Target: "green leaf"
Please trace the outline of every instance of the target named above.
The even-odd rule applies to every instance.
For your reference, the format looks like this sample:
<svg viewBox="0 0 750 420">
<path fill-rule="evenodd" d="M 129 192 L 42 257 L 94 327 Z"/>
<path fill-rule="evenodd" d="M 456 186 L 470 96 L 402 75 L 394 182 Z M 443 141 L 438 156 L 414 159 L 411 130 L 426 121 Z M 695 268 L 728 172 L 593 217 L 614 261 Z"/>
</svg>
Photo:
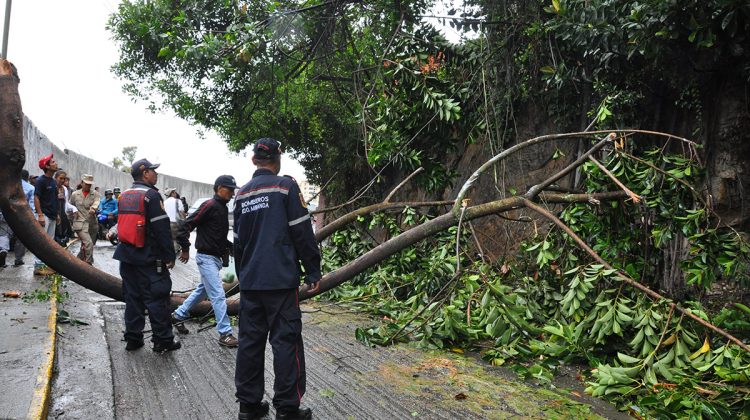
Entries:
<svg viewBox="0 0 750 420">
<path fill-rule="evenodd" d="M 546 74 L 550 74 L 550 75 L 555 73 L 555 69 L 551 66 L 543 66 L 545 67 L 541 67 L 540 70 L 541 72 Z"/>
<path fill-rule="evenodd" d="M 640 359 L 618 352 L 617 355 L 618 359 L 623 363 L 628 364 L 636 364 L 641 362 L 641 359 Z"/>
</svg>

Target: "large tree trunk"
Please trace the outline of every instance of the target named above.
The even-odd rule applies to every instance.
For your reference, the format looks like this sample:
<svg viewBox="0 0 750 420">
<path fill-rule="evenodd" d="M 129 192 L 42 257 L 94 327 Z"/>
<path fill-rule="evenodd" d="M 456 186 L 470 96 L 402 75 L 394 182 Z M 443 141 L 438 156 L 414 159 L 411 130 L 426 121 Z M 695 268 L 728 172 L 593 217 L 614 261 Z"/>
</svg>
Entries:
<svg viewBox="0 0 750 420">
<path fill-rule="evenodd" d="M 684 278 L 684 273 L 681 267 L 681 262 L 687 257 L 689 244 L 687 240 L 681 233 L 677 233 L 674 238 L 667 243 L 663 251 L 664 257 L 659 284 L 659 289 L 671 297 L 677 300 L 681 300 L 685 297 L 686 289 L 686 284 Z"/>
</svg>

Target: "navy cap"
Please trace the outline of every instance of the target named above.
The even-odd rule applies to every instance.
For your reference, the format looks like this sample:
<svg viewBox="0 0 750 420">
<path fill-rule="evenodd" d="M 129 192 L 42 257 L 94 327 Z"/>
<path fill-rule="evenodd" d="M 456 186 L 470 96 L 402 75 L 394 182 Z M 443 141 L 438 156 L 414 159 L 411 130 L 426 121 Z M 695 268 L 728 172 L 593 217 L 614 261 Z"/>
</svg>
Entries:
<svg viewBox="0 0 750 420">
<path fill-rule="evenodd" d="M 235 189 L 237 187 L 234 176 L 229 175 L 220 175 L 216 180 L 213 187 L 217 188 L 220 186 L 222 186 Z"/>
<path fill-rule="evenodd" d="M 154 169 L 158 168 L 161 164 L 153 164 L 146 159 L 141 159 L 134 162 L 131 167 L 131 175 L 134 177 L 140 176 L 147 169 Z"/>
<path fill-rule="evenodd" d="M 254 157 L 262 159 L 267 159 L 274 156 L 279 156 L 281 153 L 281 143 L 275 139 L 269 138 L 262 138 L 257 140 L 253 148 Z"/>
</svg>

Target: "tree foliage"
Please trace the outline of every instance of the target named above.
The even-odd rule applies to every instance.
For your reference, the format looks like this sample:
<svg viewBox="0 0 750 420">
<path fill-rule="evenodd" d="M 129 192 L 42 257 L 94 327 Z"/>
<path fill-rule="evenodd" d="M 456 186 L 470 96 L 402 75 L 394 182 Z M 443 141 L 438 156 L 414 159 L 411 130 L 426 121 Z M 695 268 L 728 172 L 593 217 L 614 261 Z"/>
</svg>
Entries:
<svg viewBox="0 0 750 420">
<path fill-rule="evenodd" d="M 469 0 L 440 19 L 449 26 L 474 33 L 457 44 L 445 40 L 426 16 L 436 1 L 324 1 L 154 0 L 123 2 L 108 24 L 122 51 L 114 72 L 126 81 L 125 90 L 155 108 L 166 107 L 203 129 L 216 130 L 236 152 L 261 136 L 276 136 L 300 159 L 312 182 L 322 185 L 332 178 L 325 194 L 341 202 L 374 179 L 383 187 L 418 167 L 426 168 L 415 180 L 427 194 L 438 194 L 457 180 L 459 155 L 469 143 L 479 142 L 493 155 L 515 141 L 521 122 L 570 131 L 609 126 L 657 129 L 696 138 L 707 149 L 682 155 L 673 143 L 657 150 L 638 145 L 611 151 L 604 162 L 610 172 L 643 198 L 639 204 L 570 205 L 561 218 L 613 266 L 654 287 L 672 271 L 692 286 L 691 310 L 740 335 L 747 331 L 746 314 L 741 306 L 706 308 L 699 297 L 718 280 L 735 279 L 744 288 L 748 250 L 742 234 L 720 225 L 702 191 L 717 88 L 727 85 L 744 87 L 750 78 L 750 6 L 743 0 Z M 572 247 L 570 238 L 551 229 L 526 242 L 517 261 L 471 261 L 472 253 L 454 254 L 455 236 L 459 236 L 459 249 L 469 249 L 467 232 L 453 230 L 405 251 L 350 283 L 329 292 L 332 297 L 360 301 L 388 322 L 356 334 L 365 343 L 383 343 L 410 339 L 428 347 L 473 346 L 484 339 L 493 343 L 484 356 L 497 365 L 512 361 L 519 374 L 545 381 L 561 362 L 590 363 L 589 393 L 614 399 L 640 416 L 722 417 L 748 411 L 748 355 L 670 312 L 668 302 L 649 300 L 624 286 L 611 272 Z M 325 250 L 327 268 L 334 269 L 374 245 L 363 238 L 375 229 L 392 235 L 426 217 L 408 209 L 395 220 L 381 215 L 363 219 L 360 228 L 336 233 Z M 597 191 L 612 182 L 595 164 L 587 164 L 576 187 Z M 375 187 L 364 200 L 375 201 L 382 191 Z M 688 244 L 675 259 L 674 244 Z"/>
<path fill-rule="evenodd" d="M 440 47 L 433 44 L 437 32 L 416 19 L 414 15 L 425 9 L 426 1 L 403 2 L 398 10 L 388 1 L 362 3 L 342 1 L 311 2 L 253 2 L 189 0 L 175 1 L 124 1 L 108 25 L 121 47 L 121 55 L 114 72 L 126 81 L 125 90 L 135 97 L 148 101 L 152 108 L 168 107 L 187 120 L 205 128 L 215 130 L 224 137 L 232 150 L 239 151 L 260 136 L 276 136 L 298 156 L 313 181 L 321 184 L 337 171 L 340 175 L 331 187 L 332 195 L 349 192 L 389 164 L 408 169 L 425 161 L 437 172 L 440 167 L 434 142 L 449 142 L 444 135 L 461 108 L 451 96 L 429 87 L 444 55 L 438 56 Z M 403 131 L 393 139 L 386 139 L 395 125 L 387 119 L 395 117 L 402 119 Z M 412 105 L 411 88 L 424 90 L 424 106 Z M 420 67 L 430 55 L 435 64 L 422 74 Z M 446 124 L 439 128 L 434 124 L 426 128 L 433 115 Z M 388 97 L 395 97 L 409 109 L 388 108 L 397 101 Z M 421 138 L 406 147 L 410 138 L 421 129 Z M 433 161 L 421 157 L 420 149 L 428 149 Z M 428 116 L 421 115 L 424 108 L 431 110 Z"/>
<path fill-rule="evenodd" d="M 702 166 L 695 160 L 656 148 L 635 157 L 630 150 L 616 149 L 605 162 L 607 169 L 640 197 L 640 202 L 578 203 L 563 208 L 561 219 L 607 261 L 612 263 L 614 270 L 594 262 L 561 231 L 540 229 L 539 235 L 524 242 L 518 256 L 492 265 L 475 255 L 471 227 L 453 228 L 394 256 L 353 281 L 329 292 L 328 296 L 373 314 L 384 322 L 356 331 L 356 337 L 366 345 L 383 345 L 410 340 L 421 346 L 459 351 L 481 349 L 485 359 L 496 365 L 508 364 L 521 376 L 548 384 L 562 364 L 589 364 L 592 370 L 584 376 L 590 394 L 612 400 L 635 415 L 650 418 L 735 418 L 750 415 L 750 354 L 675 311 L 669 300 L 653 300 L 620 280 L 617 269 L 655 288 L 663 261 L 659 252 L 674 235 L 682 235 L 690 244 L 689 256 L 681 262 L 688 281 L 698 290 L 707 290 L 720 279 L 740 287 L 749 283 L 750 246 L 740 232 L 713 227 L 703 206 L 695 204 L 695 190 L 690 186 L 701 177 Z M 390 236 L 421 222 L 427 217 L 407 208 L 398 216 L 379 214 L 361 220 L 358 226 L 334 234 L 324 252 L 327 270 L 337 269 L 342 262 L 369 250 L 375 243 L 361 232 L 385 229 Z M 694 300 L 681 303 L 692 312 L 748 340 L 748 307 L 738 302 L 717 303 Z M 596 164 L 584 165 L 586 191 L 594 192 L 609 188 L 613 182 Z"/>
<path fill-rule="evenodd" d="M 130 173 L 132 164 L 135 159 L 135 156 L 137 152 L 137 146 L 127 146 L 122 149 L 121 153 L 121 157 L 114 157 L 111 163 L 112 167 L 123 172 Z"/>
</svg>

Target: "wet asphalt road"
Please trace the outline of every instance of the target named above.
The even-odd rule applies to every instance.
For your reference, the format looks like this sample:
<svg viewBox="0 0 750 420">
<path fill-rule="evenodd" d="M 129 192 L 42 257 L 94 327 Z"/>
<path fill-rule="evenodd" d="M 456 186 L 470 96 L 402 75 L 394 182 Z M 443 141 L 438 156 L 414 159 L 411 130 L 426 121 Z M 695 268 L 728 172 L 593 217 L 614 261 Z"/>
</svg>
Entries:
<svg viewBox="0 0 750 420">
<path fill-rule="evenodd" d="M 518 381 L 506 372 L 470 358 L 448 353 L 427 352 L 401 345 L 384 348 L 368 348 L 355 340 L 354 331 L 359 326 L 372 326 L 373 321 L 326 304 L 304 302 L 302 306 L 307 370 L 307 391 L 302 405 L 313 408 L 315 419 L 396 419 L 571 418 L 625 418 L 610 406 L 596 402 L 594 408 L 576 401 L 565 395 Z M 72 317 L 85 321 L 88 325 L 61 324 L 56 367 L 49 418 L 144 419 L 235 419 L 237 414 L 233 383 L 236 350 L 218 346 L 218 335 L 212 327 L 200 333 L 196 322 L 186 323 L 192 333 L 178 337 L 183 345 L 181 350 L 164 354 L 154 354 L 147 339 L 146 347 L 134 352 L 126 352 L 122 341 L 124 304 L 107 299 L 68 281 L 66 289 L 72 297 L 61 305 Z M 188 290 L 200 278 L 192 259 L 187 265 L 179 264 L 172 273 L 174 290 Z M 110 258 L 114 248 L 98 243 L 95 266 L 117 275 L 117 263 Z M 269 345 L 266 356 L 266 400 L 271 400 L 273 383 L 272 360 Z M 273 418 L 273 408 L 268 418 Z"/>
</svg>

